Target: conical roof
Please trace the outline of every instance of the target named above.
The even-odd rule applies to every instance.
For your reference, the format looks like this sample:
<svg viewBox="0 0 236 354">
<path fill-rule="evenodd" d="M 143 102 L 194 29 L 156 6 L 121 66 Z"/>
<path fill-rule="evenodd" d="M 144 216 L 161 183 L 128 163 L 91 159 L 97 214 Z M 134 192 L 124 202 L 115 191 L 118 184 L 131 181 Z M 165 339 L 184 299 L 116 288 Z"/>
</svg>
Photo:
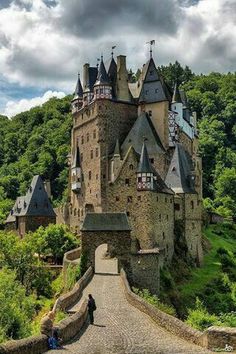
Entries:
<svg viewBox="0 0 236 354">
<path fill-rule="evenodd" d="M 74 153 L 71 167 L 73 168 L 77 168 L 80 167 L 80 156 L 79 147 L 77 146 Z"/>
<path fill-rule="evenodd" d="M 112 57 L 109 67 L 108 72 L 108 76 L 112 82 L 116 80 L 117 74 L 117 65 L 113 57 Z"/>
<path fill-rule="evenodd" d="M 83 96 L 83 90 L 80 78 L 80 76 L 78 73 L 78 78 L 75 90 L 74 97 L 75 98 L 82 98 Z"/>
<path fill-rule="evenodd" d="M 107 73 L 105 67 L 103 60 L 104 59 L 101 59 L 99 68 L 98 72 L 97 79 L 94 86 L 98 85 L 109 84 L 109 78 Z"/>
<path fill-rule="evenodd" d="M 179 84 L 175 83 L 173 95 L 172 99 L 172 103 L 182 103 L 181 95 L 179 89 L 178 85 Z"/>
<path fill-rule="evenodd" d="M 137 171 L 139 173 L 153 173 L 153 169 L 150 162 L 145 141 L 143 143 L 141 154 L 140 160 Z"/>
<path fill-rule="evenodd" d="M 120 156 L 120 148 L 119 141 L 117 138 L 115 147 L 114 152 L 114 156 Z"/>
</svg>

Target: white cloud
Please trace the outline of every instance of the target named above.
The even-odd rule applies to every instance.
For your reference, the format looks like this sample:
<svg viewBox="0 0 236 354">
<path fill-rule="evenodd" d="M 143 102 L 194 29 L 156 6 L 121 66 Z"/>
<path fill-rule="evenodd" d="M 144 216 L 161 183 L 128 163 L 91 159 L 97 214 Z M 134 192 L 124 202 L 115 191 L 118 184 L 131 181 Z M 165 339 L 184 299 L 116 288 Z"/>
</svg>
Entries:
<svg viewBox="0 0 236 354">
<path fill-rule="evenodd" d="M 6 104 L 5 111 L 4 109 L 3 115 L 5 115 L 9 117 L 11 117 L 21 112 L 27 111 L 28 110 L 33 107 L 37 106 L 41 106 L 42 104 L 46 102 L 50 99 L 54 97 L 61 98 L 65 97 L 65 93 L 63 92 L 59 92 L 48 90 L 50 91 L 45 92 L 43 96 L 30 99 L 22 99 L 18 101 L 8 101 Z"/>
</svg>

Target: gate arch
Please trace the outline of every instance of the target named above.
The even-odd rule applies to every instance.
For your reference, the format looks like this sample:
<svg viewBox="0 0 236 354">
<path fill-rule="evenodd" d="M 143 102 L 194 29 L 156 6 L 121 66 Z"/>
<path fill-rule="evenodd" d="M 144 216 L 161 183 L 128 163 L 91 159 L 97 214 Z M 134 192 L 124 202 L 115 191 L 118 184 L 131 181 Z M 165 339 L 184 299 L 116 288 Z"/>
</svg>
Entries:
<svg viewBox="0 0 236 354">
<path fill-rule="evenodd" d="M 126 213 L 87 213 L 84 220 L 81 231 L 81 240 L 82 254 L 84 254 L 87 260 L 87 266 L 91 265 L 95 270 L 95 253 L 97 248 L 103 244 L 107 244 L 110 255 L 117 258 L 118 262 L 118 273 L 123 266 L 127 271 L 130 267 L 130 262 L 131 240 L 130 234 L 131 230 Z"/>
</svg>

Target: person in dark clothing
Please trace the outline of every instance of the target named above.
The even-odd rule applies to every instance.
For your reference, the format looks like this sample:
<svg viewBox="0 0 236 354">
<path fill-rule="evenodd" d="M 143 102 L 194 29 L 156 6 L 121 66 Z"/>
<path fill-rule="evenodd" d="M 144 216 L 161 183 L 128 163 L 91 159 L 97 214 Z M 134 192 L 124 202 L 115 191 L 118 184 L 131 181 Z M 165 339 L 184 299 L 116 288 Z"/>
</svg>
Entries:
<svg viewBox="0 0 236 354">
<path fill-rule="evenodd" d="M 94 322 L 94 317 L 93 313 L 96 309 L 96 306 L 95 301 L 91 294 L 89 294 L 88 297 L 89 298 L 88 301 L 88 311 L 90 322 L 90 324 L 93 324 Z"/>
</svg>

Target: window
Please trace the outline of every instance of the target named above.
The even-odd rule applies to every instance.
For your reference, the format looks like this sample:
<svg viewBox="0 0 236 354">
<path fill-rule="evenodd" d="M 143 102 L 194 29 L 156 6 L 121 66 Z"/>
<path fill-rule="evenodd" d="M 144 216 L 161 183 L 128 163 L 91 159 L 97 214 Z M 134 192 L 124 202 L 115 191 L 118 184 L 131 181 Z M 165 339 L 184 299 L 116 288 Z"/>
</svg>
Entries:
<svg viewBox="0 0 236 354">
<path fill-rule="evenodd" d="M 81 136 L 81 144 L 84 144 L 84 136 Z"/>
<path fill-rule="evenodd" d="M 191 201 L 191 209 L 194 209 L 194 201 Z"/>
<path fill-rule="evenodd" d="M 116 201 L 119 201 L 120 199 L 120 197 L 118 196 L 116 196 Z"/>
<path fill-rule="evenodd" d="M 76 209 L 74 209 L 74 216 L 76 216 Z"/>
<path fill-rule="evenodd" d="M 138 196 L 137 200 L 138 198 L 138 201 L 141 201 L 141 196 Z"/>
<path fill-rule="evenodd" d="M 91 159 L 93 159 L 93 149 L 92 151 L 91 149 L 90 154 Z"/>
<path fill-rule="evenodd" d="M 128 196 L 127 198 L 127 202 L 130 203 L 132 203 L 132 196 Z"/>
<path fill-rule="evenodd" d="M 167 213 L 166 218 L 167 222 L 169 218 L 168 214 Z"/>
<path fill-rule="evenodd" d="M 176 203 L 174 205 L 174 209 L 178 211 L 180 210 L 180 204 Z"/>
<path fill-rule="evenodd" d="M 88 174 L 89 180 L 91 180 L 92 174 L 90 170 L 89 172 L 89 176 Z"/>
<path fill-rule="evenodd" d="M 103 179 L 106 179 L 106 174 L 103 174 Z"/>
<path fill-rule="evenodd" d="M 131 163 L 129 166 L 130 171 L 131 169 L 132 171 L 134 167 Z"/>
<path fill-rule="evenodd" d="M 154 158 L 150 158 L 149 161 L 150 159 L 151 164 L 154 164 Z"/>
<path fill-rule="evenodd" d="M 99 152 L 98 147 L 97 149 L 96 147 L 95 154 L 97 158 L 99 154 Z"/>
<path fill-rule="evenodd" d="M 165 240 L 165 233 L 163 231 L 162 237 L 163 235 L 163 240 Z"/>
<path fill-rule="evenodd" d="M 138 181 L 139 183 L 142 182 L 142 177 L 138 177 Z"/>
<path fill-rule="evenodd" d="M 87 142 L 89 142 L 89 133 L 87 133 L 86 139 L 87 137 Z"/>
<path fill-rule="evenodd" d="M 157 202 L 159 200 L 157 195 Z"/>
<path fill-rule="evenodd" d="M 93 133 L 93 138 L 96 139 L 96 130 L 94 130 Z"/>
<path fill-rule="evenodd" d="M 130 212 L 128 210 L 126 213 L 128 217 L 130 216 Z"/>
<path fill-rule="evenodd" d="M 196 224 L 192 223 L 192 229 L 195 229 L 195 225 Z"/>
<path fill-rule="evenodd" d="M 148 110 L 150 111 L 148 113 L 151 118 L 152 115 L 152 110 Z"/>
<path fill-rule="evenodd" d="M 161 214 L 159 214 L 159 221 L 161 221 Z"/>
<path fill-rule="evenodd" d="M 155 93 L 158 93 L 158 88 L 156 88 L 155 91 Z"/>
<path fill-rule="evenodd" d="M 171 197 L 170 199 L 170 203 L 174 202 L 173 201 Z"/>
<path fill-rule="evenodd" d="M 167 203 L 167 198 L 165 198 L 165 203 Z"/>
<path fill-rule="evenodd" d="M 96 174 L 96 180 L 98 180 L 98 174 Z"/>
<path fill-rule="evenodd" d="M 82 154 L 81 152 L 80 157 L 81 163 L 83 160 L 83 152 Z"/>
<path fill-rule="evenodd" d="M 128 186 L 130 185 L 130 181 L 127 177 L 125 180 L 125 185 Z"/>
</svg>

